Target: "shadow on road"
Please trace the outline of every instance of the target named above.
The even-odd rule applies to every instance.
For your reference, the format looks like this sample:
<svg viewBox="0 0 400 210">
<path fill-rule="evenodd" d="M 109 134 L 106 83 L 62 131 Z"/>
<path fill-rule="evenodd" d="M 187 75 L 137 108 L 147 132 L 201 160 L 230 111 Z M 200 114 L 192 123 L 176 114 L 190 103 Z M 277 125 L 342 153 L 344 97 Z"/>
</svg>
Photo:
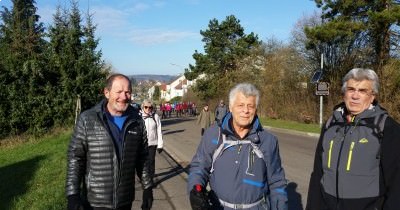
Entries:
<svg viewBox="0 0 400 210">
<path fill-rule="evenodd" d="M 176 165 L 178 166 L 172 168 L 168 171 L 160 173 L 154 175 L 154 177 L 162 177 L 154 182 L 154 187 L 157 187 L 158 184 L 160 184 L 165 181 L 182 173 L 187 171 L 188 169 L 188 167 L 186 167 L 184 168 L 179 165 Z"/>
<path fill-rule="evenodd" d="M 186 129 L 183 129 L 179 130 L 173 130 L 169 131 L 165 130 L 165 132 L 163 129 L 163 135 L 167 135 L 177 133 L 184 132 L 185 130 Z"/>
<path fill-rule="evenodd" d="M 193 117 L 185 117 L 181 118 L 169 118 L 160 120 L 162 121 L 162 126 L 165 126 L 175 124 L 182 123 L 188 121 L 194 121 L 197 119 Z"/>
<path fill-rule="evenodd" d="M 12 204 L 14 200 L 18 200 L 18 198 L 26 193 L 29 187 L 29 183 L 37 170 L 41 161 L 46 157 L 41 155 L 42 156 L 37 156 L 31 159 L 25 160 L 6 166 L 0 168 L 0 180 L 2 180 L 0 188 L 0 209 L 11 209 Z"/>
<path fill-rule="evenodd" d="M 301 194 L 296 191 L 298 185 L 294 182 L 290 182 L 287 186 L 288 202 L 288 209 L 291 210 L 303 210 L 304 208 L 302 203 L 302 199 Z"/>
</svg>

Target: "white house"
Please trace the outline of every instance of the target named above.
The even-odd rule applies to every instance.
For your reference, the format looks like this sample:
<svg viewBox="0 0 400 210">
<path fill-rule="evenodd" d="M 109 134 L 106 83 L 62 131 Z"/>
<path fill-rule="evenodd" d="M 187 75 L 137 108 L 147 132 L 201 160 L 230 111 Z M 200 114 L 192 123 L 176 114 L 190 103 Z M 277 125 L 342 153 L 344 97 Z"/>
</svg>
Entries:
<svg viewBox="0 0 400 210">
<path fill-rule="evenodd" d="M 162 83 L 160 82 L 155 83 L 147 92 L 148 96 L 148 97 L 151 101 L 153 98 L 154 93 L 155 91 L 155 87 L 158 86 L 162 85 Z"/>
<path fill-rule="evenodd" d="M 155 87 L 155 86 L 159 86 L 160 88 L 160 98 L 165 101 L 168 101 L 175 97 L 179 96 L 183 97 L 182 96 L 187 93 L 189 87 L 193 86 L 198 78 L 204 78 L 204 74 L 200 75 L 197 79 L 193 80 L 187 80 L 183 74 L 179 76 L 169 84 L 160 84 L 162 85 L 157 84 L 153 86 L 149 89 L 148 94 L 149 98 L 151 99 L 154 93 Z"/>
</svg>

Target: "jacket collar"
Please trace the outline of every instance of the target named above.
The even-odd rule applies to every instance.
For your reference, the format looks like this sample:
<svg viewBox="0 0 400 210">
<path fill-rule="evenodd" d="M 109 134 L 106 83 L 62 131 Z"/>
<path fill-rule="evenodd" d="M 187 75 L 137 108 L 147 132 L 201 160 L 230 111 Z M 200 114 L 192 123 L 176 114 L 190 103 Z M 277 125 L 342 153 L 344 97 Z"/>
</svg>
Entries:
<svg viewBox="0 0 400 210">
<path fill-rule="evenodd" d="M 376 101 L 370 105 L 370 107 L 354 117 L 354 121 L 362 120 L 363 119 L 375 117 L 376 115 L 380 115 L 384 113 L 388 113 L 387 112 L 383 107 L 381 107 Z M 344 102 L 341 103 L 335 106 L 333 115 L 334 119 L 338 122 L 346 122 L 346 117 L 348 114 L 348 112 Z"/>
<path fill-rule="evenodd" d="M 106 117 L 106 111 L 107 113 L 106 109 L 107 101 L 108 100 L 104 99 L 98 103 L 94 108 L 96 112 L 100 116 Z M 133 107 L 130 104 L 124 114 L 128 116 L 127 121 L 128 119 L 132 119 L 136 120 L 141 119 L 140 115 L 139 114 L 138 110 L 137 110 Z"/>
</svg>

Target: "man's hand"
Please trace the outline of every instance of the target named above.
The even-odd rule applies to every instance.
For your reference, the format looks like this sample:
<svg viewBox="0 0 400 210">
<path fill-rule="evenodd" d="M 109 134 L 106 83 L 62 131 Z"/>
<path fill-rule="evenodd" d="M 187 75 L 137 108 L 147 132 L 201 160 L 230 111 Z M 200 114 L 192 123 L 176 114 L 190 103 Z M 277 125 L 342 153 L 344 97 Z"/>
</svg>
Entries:
<svg viewBox="0 0 400 210">
<path fill-rule="evenodd" d="M 163 153 L 163 148 L 157 148 L 157 152 L 160 154 L 162 151 Z"/>
<path fill-rule="evenodd" d="M 71 195 L 67 197 L 67 209 L 70 210 L 83 210 L 84 208 L 82 204 L 82 202 L 79 195 Z"/>
<path fill-rule="evenodd" d="M 191 191 L 190 194 L 190 200 L 191 206 L 193 210 L 207 210 L 211 209 L 211 207 L 209 203 L 208 198 L 206 191 L 203 186 L 199 185 L 195 185 Z"/>
<path fill-rule="evenodd" d="M 142 207 L 141 205 L 142 210 L 150 210 L 152 206 L 153 200 L 153 192 L 152 188 L 147 188 L 149 189 L 144 189 L 143 193 L 142 202 Z"/>
</svg>

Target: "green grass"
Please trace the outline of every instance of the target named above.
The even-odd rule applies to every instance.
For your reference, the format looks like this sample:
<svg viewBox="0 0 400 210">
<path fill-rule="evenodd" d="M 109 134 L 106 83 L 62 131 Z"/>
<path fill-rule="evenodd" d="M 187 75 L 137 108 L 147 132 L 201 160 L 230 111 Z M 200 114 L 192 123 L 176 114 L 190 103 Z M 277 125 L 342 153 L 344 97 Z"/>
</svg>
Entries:
<svg viewBox="0 0 400 210">
<path fill-rule="evenodd" d="M 282 120 L 276 119 L 265 118 L 261 118 L 261 122 L 263 126 L 267 126 L 281 128 L 295 130 L 305 132 L 318 133 L 319 135 L 320 131 L 320 127 L 319 124 L 306 124 L 293 121 Z"/>
<path fill-rule="evenodd" d="M 67 147 L 72 132 L 64 132 L 58 136 L 48 137 L 42 139 L 0 148 L 0 209 L 20 210 L 21 209 L 38 209 L 55 210 L 66 209 L 65 186 Z"/>
</svg>

